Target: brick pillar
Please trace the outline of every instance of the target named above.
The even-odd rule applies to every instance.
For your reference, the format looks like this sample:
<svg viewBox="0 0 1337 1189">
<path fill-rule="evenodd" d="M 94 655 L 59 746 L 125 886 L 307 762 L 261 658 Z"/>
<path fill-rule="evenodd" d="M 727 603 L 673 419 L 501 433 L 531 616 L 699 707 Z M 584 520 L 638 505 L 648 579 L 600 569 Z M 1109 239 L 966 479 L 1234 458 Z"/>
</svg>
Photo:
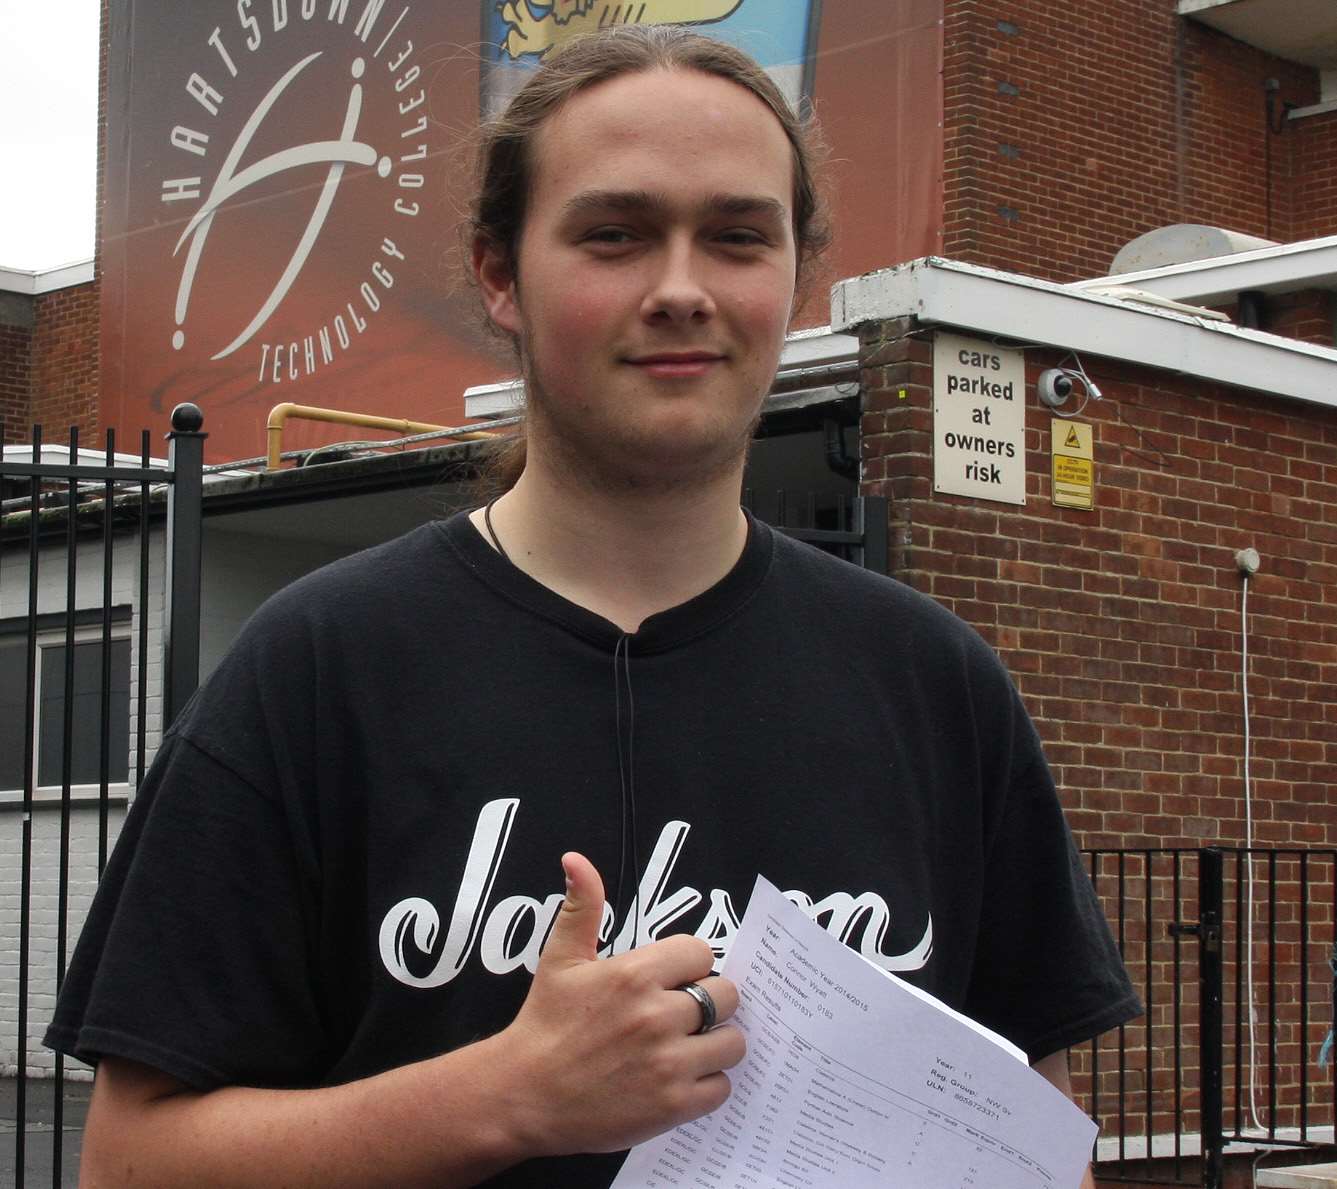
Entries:
<svg viewBox="0 0 1337 1189">
<path fill-rule="evenodd" d="M 44 425 L 48 442 L 66 441 L 69 427 L 78 425 L 84 445 L 98 444 L 99 330 L 98 283 L 88 282 L 42 294 L 36 298 L 31 361 L 32 381 L 31 418 Z"/>
<path fill-rule="evenodd" d="M 31 298 L 16 294 L 0 293 L 0 443 L 8 445 L 25 443 L 30 439 L 33 314 Z"/>
<path fill-rule="evenodd" d="M 926 543 L 916 535 L 916 513 L 931 497 L 932 345 L 911 316 L 859 327 L 862 403 L 860 441 L 860 494 L 886 496 L 889 504 L 891 573 L 908 584 L 924 590 L 926 583 L 915 548 Z"/>
</svg>

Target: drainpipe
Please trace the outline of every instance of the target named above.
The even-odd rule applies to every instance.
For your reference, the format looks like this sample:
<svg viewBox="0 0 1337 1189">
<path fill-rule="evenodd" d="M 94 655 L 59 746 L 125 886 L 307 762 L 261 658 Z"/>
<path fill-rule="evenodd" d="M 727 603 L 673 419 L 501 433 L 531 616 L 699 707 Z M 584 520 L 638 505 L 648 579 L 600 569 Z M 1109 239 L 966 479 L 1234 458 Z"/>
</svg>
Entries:
<svg viewBox="0 0 1337 1189">
<path fill-rule="evenodd" d="M 1237 324 L 1243 327 L 1253 329 L 1264 329 L 1265 315 L 1265 294 L 1258 290 L 1248 290 L 1237 293 Z"/>
<path fill-rule="evenodd" d="M 290 420 L 302 420 L 326 422 L 398 432 L 402 436 L 443 430 L 449 427 L 401 419 L 301 405 L 285 402 L 275 406 L 270 412 L 267 421 L 267 437 L 268 449 L 267 470 L 279 469 L 282 450 L 282 436 L 285 423 Z M 485 431 L 465 431 L 449 435 L 456 440 L 470 440 L 494 437 L 493 433 Z"/>
</svg>

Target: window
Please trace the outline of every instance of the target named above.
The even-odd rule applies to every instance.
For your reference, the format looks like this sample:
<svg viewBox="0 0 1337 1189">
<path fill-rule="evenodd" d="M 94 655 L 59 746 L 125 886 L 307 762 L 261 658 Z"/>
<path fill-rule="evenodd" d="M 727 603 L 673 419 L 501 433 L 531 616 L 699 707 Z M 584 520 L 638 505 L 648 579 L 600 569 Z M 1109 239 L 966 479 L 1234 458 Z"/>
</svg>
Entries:
<svg viewBox="0 0 1337 1189">
<path fill-rule="evenodd" d="M 35 789 L 43 797 L 58 796 L 64 776 L 64 722 L 67 697 L 66 684 L 67 642 L 63 624 L 58 630 L 50 621 L 64 617 L 41 616 L 38 624 L 34 732 Z M 71 785 L 85 794 L 99 791 L 102 747 L 102 672 L 104 652 L 99 612 L 94 613 L 99 623 L 93 627 L 87 614 L 78 615 L 73 647 L 72 726 L 69 771 Z M 11 800 L 22 794 L 27 671 L 27 620 L 11 620 L 0 624 L 0 798 Z M 126 633 L 128 610 L 118 608 L 108 649 L 110 692 L 108 711 L 108 785 L 125 786 L 129 777 L 130 641 Z"/>
</svg>

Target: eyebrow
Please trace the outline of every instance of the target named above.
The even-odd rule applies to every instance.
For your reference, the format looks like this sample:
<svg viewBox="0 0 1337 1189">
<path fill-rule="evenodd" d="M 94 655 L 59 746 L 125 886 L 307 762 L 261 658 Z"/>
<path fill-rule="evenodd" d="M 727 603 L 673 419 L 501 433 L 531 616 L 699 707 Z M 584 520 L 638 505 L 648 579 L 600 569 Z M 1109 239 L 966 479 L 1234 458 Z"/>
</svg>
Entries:
<svg viewBox="0 0 1337 1189">
<path fill-rule="evenodd" d="M 611 211 L 660 214 L 668 210 L 671 204 L 665 194 L 641 190 L 592 190 L 575 195 L 563 205 L 563 214 L 569 217 L 597 211 Z M 789 218 L 785 204 L 769 196 L 718 193 L 707 196 L 697 209 L 705 213 L 745 217 L 763 217 L 783 222 Z"/>
</svg>

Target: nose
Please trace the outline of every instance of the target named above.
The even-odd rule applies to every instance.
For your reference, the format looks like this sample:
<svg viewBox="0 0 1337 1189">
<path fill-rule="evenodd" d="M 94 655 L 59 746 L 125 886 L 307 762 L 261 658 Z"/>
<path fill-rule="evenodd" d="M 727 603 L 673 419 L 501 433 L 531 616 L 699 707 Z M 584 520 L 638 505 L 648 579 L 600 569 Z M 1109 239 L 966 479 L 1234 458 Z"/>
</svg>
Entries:
<svg viewBox="0 0 1337 1189">
<path fill-rule="evenodd" d="M 655 256 L 655 268 L 642 304 L 642 315 L 647 321 L 675 323 L 707 322 L 715 313 L 715 303 L 705 279 L 705 264 L 690 236 L 670 237 Z"/>
</svg>

